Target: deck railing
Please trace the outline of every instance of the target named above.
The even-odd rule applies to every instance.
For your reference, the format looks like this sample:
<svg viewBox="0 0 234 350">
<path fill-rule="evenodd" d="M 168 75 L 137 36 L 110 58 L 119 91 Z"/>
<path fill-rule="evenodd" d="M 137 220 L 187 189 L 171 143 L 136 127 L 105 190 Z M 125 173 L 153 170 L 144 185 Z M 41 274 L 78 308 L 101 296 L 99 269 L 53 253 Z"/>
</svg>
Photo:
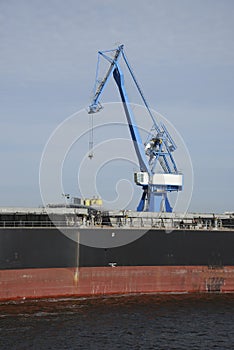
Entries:
<svg viewBox="0 0 234 350">
<path fill-rule="evenodd" d="M 224 228 L 234 229 L 234 225 L 223 225 L 222 220 L 213 221 L 209 219 L 198 222 L 192 222 L 191 219 L 186 221 L 186 219 L 181 220 L 175 219 L 166 219 L 162 220 L 158 219 L 151 219 L 135 218 L 131 219 L 121 218 L 111 218 L 113 219 L 101 223 L 94 220 L 72 221 L 74 220 L 52 221 L 0 221 L 0 228 L 51 228 L 55 227 L 62 228 L 89 228 L 93 227 L 100 228 L 108 228 L 108 227 L 132 229 L 137 228 L 146 228 L 165 229 L 165 230 L 169 229 L 211 230 Z"/>
</svg>

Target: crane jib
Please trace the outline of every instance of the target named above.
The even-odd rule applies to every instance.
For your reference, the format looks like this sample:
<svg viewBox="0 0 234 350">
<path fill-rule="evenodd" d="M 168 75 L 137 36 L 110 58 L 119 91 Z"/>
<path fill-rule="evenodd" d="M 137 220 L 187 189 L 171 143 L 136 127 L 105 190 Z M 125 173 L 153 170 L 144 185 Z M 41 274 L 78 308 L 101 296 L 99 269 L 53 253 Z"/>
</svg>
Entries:
<svg viewBox="0 0 234 350">
<path fill-rule="evenodd" d="M 124 87 L 124 80 L 123 75 L 122 75 L 118 66 L 117 65 L 113 72 L 113 76 L 118 87 L 121 98 L 126 116 L 128 123 L 135 150 L 136 151 L 141 171 L 146 172 L 150 175 L 150 170 L 148 166 L 144 148 L 141 138 L 132 113 L 128 99 L 127 94 Z"/>
</svg>

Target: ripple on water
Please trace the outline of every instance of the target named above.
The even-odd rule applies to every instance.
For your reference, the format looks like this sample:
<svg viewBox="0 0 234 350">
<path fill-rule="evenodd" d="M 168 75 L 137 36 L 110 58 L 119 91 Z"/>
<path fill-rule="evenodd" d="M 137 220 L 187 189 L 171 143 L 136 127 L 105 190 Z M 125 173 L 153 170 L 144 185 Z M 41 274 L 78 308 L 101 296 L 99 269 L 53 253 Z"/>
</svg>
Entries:
<svg viewBox="0 0 234 350">
<path fill-rule="evenodd" d="M 35 300 L 0 304 L 0 349 L 83 349 L 178 349 L 234 349 L 234 295 L 225 295 L 214 294 L 210 295 L 152 295 L 82 298 Z"/>
</svg>

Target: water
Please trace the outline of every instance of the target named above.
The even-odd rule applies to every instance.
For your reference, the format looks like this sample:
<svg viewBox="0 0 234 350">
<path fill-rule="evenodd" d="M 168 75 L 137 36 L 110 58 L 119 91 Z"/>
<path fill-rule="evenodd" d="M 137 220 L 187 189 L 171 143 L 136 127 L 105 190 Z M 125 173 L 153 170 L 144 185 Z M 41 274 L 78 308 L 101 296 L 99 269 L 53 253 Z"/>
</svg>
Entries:
<svg viewBox="0 0 234 350">
<path fill-rule="evenodd" d="M 234 295 L 208 294 L 210 295 L 151 295 L 125 296 L 87 299 L 83 298 L 53 300 L 55 299 L 4 303 L 0 303 L 0 349 L 84 349 L 106 349 L 110 350 L 119 349 L 182 349 L 234 349 Z"/>
</svg>

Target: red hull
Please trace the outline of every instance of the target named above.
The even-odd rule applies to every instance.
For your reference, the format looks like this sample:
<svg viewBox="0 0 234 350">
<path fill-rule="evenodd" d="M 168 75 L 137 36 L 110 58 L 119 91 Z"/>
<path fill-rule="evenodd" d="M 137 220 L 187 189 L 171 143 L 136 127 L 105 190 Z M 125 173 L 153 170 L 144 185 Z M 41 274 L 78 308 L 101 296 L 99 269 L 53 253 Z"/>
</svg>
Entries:
<svg viewBox="0 0 234 350">
<path fill-rule="evenodd" d="M 35 298 L 102 295 L 115 294 L 146 293 L 185 293 L 208 292 L 234 292 L 234 266 L 213 269 L 203 266 L 141 266 L 139 267 L 108 267 L 76 268 L 25 269 L 23 270 L 0 270 L 0 300 L 12 300 L 20 298 Z"/>
</svg>

